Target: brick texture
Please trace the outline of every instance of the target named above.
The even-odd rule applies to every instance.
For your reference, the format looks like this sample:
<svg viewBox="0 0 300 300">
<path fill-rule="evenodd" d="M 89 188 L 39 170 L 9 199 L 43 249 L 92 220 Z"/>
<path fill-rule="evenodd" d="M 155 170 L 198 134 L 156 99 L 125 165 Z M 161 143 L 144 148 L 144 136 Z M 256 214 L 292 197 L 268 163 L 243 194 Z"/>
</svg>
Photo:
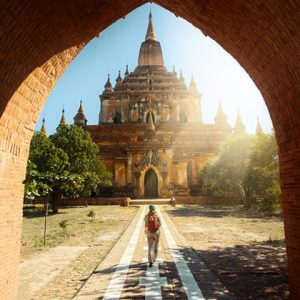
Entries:
<svg viewBox="0 0 300 300">
<path fill-rule="evenodd" d="M 21 215 L 24 174 L 30 139 L 39 113 L 49 93 L 68 65 L 72 61 L 87 42 L 119 18 L 125 16 L 132 10 L 145 2 L 145 0 L 110 0 L 41 1 L 0 0 L 0 84 L 0 267 L 0 287 L 1 299 L 14 299 L 16 296 L 21 227 Z M 240 63 L 250 75 L 262 94 L 269 110 L 273 122 L 279 149 L 281 180 L 289 270 L 291 299 L 300 299 L 300 228 L 300 117 L 299 93 L 300 54 L 299 50 L 300 40 L 299 20 L 300 2 L 295 0 L 264 0 L 243 1 L 237 0 L 208 0 L 204 1 L 192 0 L 157 0 L 155 2 L 184 18 L 200 29 L 205 34 L 214 39 Z"/>
</svg>

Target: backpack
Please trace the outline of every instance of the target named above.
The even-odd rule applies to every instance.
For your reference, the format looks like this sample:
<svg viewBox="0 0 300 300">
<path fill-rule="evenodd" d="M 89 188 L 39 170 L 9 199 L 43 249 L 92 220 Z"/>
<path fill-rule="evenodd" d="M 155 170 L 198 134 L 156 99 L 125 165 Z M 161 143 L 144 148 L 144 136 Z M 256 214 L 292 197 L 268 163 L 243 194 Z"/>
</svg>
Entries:
<svg viewBox="0 0 300 300">
<path fill-rule="evenodd" d="M 150 233 L 154 233 L 159 229 L 160 225 L 158 222 L 157 215 L 154 213 L 150 212 L 148 215 L 148 230 Z"/>
</svg>

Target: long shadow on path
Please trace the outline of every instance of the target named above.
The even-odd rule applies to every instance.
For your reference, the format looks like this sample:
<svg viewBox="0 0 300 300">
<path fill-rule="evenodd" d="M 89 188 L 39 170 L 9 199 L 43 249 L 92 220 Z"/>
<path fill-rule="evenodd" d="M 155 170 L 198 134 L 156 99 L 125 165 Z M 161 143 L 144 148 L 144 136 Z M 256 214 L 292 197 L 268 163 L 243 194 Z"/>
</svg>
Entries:
<svg viewBox="0 0 300 300">
<path fill-rule="evenodd" d="M 210 218 L 219 218 L 228 217 L 245 218 L 271 220 L 275 216 L 269 214 L 263 213 L 259 214 L 256 212 L 252 213 L 242 207 L 244 206 L 227 206 L 215 205 L 211 206 L 189 205 L 184 205 L 182 206 L 173 208 L 171 211 L 168 211 L 168 214 L 175 217 L 190 217 L 194 216 Z"/>
<path fill-rule="evenodd" d="M 288 299 L 288 278 L 286 256 L 285 246 L 284 241 L 277 241 L 273 242 L 265 242 L 255 243 L 248 245 L 238 245 L 234 247 L 222 248 L 218 248 L 203 251 L 201 250 L 196 251 L 201 258 L 206 262 L 207 266 L 214 275 L 219 278 L 229 291 L 233 293 L 236 299 Z"/>
</svg>

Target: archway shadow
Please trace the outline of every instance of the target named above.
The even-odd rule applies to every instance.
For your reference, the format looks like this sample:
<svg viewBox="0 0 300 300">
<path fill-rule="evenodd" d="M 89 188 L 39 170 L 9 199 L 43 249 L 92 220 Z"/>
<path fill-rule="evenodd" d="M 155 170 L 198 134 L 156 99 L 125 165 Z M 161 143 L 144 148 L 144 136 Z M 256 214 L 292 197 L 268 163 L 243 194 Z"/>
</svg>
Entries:
<svg viewBox="0 0 300 300">
<path fill-rule="evenodd" d="M 288 281 L 286 257 L 284 241 L 276 241 L 274 242 L 265 242 L 253 243 L 246 245 L 238 245 L 234 247 L 216 248 L 204 251 L 195 249 L 190 247 L 182 247 L 180 251 L 206 299 L 288 299 Z M 162 293 L 163 299 L 187 299 L 182 283 L 175 264 L 173 261 L 166 261 L 159 265 L 159 276 L 167 278 L 168 285 L 162 288 Z M 127 295 L 131 295 L 130 299 L 145 299 L 145 287 L 139 285 L 139 278 L 146 276 L 146 263 L 141 263 L 133 262 L 130 266 L 121 296 L 121 299 L 125 299 Z M 107 268 L 95 270 L 92 275 L 100 276 L 114 273 L 118 265 L 114 265 Z M 105 291 L 99 289 L 100 293 Z M 85 296 L 90 295 L 87 292 Z"/>
<path fill-rule="evenodd" d="M 289 299 L 288 286 L 288 277 L 286 253 L 285 247 L 285 243 L 282 239 L 281 241 L 269 241 L 256 243 L 252 243 L 248 245 L 236 245 L 235 247 L 217 248 L 209 250 L 195 250 L 198 256 L 202 258 L 212 273 L 219 278 L 226 287 L 235 295 L 235 299 Z"/>
</svg>

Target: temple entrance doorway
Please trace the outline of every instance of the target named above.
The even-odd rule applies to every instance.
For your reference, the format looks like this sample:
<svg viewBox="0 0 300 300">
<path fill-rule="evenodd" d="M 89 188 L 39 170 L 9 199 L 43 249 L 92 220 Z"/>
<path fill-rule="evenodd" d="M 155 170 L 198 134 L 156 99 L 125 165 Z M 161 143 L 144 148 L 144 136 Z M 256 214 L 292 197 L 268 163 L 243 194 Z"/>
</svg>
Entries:
<svg viewBox="0 0 300 300">
<path fill-rule="evenodd" d="M 157 198 L 158 196 L 158 179 L 156 173 L 151 169 L 149 169 L 146 173 L 144 179 L 144 197 L 147 198 Z"/>
</svg>

